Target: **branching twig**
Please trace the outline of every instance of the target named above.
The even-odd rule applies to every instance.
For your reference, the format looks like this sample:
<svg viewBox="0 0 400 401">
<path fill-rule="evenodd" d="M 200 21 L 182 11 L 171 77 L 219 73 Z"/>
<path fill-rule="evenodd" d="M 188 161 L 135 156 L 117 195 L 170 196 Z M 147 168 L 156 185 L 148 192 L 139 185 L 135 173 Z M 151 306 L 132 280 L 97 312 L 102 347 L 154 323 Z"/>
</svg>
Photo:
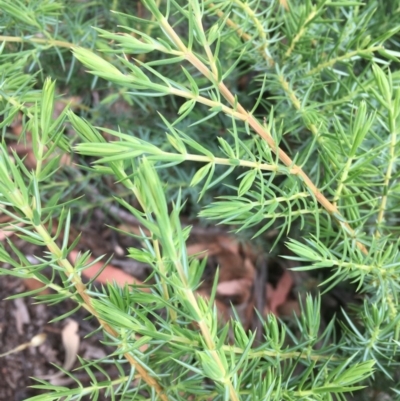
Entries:
<svg viewBox="0 0 400 401">
<path fill-rule="evenodd" d="M 60 267 L 62 267 L 66 275 L 71 278 L 72 281 L 87 310 L 98 320 L 104 330 L 113 337 L 118 338 L 118 333 L 110 325 L 101 319 L 97 311 L 92 305 L 92 298 L 88 294 L 86 288 L 70 262 L 63 255 L 63 251 L 61 250 L 43 224 L 34 225 L 35 232 L 37 232 L 51 253 L 57 260 Z M 163 389 L 156 379 L 150 375 L 144 367 L 129 353 L 124 353 L 125 357 L 128 361 L 135 369 L 143 380 L 151 387 L 152 387 L 163 401 L 168 401 L 168 397 L 163 391 Z M 21 209 L 27 218 L 33 221 L 33 210 L 27 205 Z"/>
<path fill-rule="evenodd" d="M 276 143 L 267 127 L 262 125 L 252 114 L 247 111 L 243 107 L 222 81 L 218 83 L 218 78 L 194 53 L 189 50 L 176 33 L 165 17 L 160 14 L 158 18 L 164 30 L 180 51 L 185 55 L 186 59 L 206 77 L 212 82 L 215 82 L 221 95 L 227 100 L 236 113 L 241 115 L 241 119 L 246 123 L 260 136 L 265 140 L 273 152 L 276 153 L 283 164 L 291 169 L 291 174 L 296 175 L 303 181 L 305 185 L 315 198 L 327 212 L 335 218 L 339 224 L 349 235 L 355 239 L 356 234 L 349 224 L 340 213 L 336 206 L 329 201 L 320 191 L 302 169 L 301 167 L 296 165 L 293 161 Z M 357 246 L 364 254 L 368 254 L 367 248 L 361 242 L 356 241 Z"/>
</svg>

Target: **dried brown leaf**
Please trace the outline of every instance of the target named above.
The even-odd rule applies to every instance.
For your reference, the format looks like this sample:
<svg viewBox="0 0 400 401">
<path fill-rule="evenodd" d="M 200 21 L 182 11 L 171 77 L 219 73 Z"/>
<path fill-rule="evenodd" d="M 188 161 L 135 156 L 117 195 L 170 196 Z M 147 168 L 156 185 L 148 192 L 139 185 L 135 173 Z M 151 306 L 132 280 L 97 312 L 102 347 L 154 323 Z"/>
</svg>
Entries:
<svg viewBox="0 0 400 401">
<path fill-rule="evenodd" d="M 266 296 L 267 300 L 266 307 L 266 313 L 270 312 L 278 316 L 278 308 L 286 302 L 293 285 L 293 281 L 292 277 L 289 272 L 285 270 L 275 289 L 270 283 L 266 284 L 267 288 L 266 289 Z"/>
<path fill-rule="evenodd" d="M 79 326 L 77 322 L 72 319 L 68 319 L 66 324 L 63 329 L 61 334 L 63 346 L 65 351 L 65 357 L 63 365 L 63 369 L 69 371 L 73 366 L 77 357 L 78 352 L 80 343 L 80 338 L 78 334 L 78 330 Z"/>
</svg>

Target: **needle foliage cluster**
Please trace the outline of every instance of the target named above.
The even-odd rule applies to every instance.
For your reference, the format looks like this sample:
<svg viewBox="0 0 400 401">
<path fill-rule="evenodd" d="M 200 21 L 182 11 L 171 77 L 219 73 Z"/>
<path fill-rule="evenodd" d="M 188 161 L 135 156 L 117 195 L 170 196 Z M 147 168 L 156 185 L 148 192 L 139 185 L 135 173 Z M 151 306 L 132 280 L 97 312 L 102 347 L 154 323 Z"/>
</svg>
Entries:
<svg viewBox="0 0 400 401">
<path fill-rule="evenodd" d="M 288 401 L 315 400 L 377 399 L 379 393 L 391 400 L 399 399 L 400 281 L 399 227 L 400 199 L 399 163 L 400 151 L 400 1 L 363 0 L 164 0 L 120 1 L 0 0 L 0 127 L 3 133 L 0 154 L 0 209 L 18 236 L 46 250 L 34 266 L 9 240 L 0 245 L 1 274 L 36 278 L 54 291 L 49 295 L 36 295 L 39 301 L 53 304 L 70 297 L 96 319 L 107 344 L 114 346 L 115 352 L 100 360 L 80 360 L 82 368 L 92 380 L 87 388 L 69 371 L 76 384 L 66 388 L 41 381 L 35 386 L 46 392 L 30 401 L 96 399 L 101 392 L 117 400 L 284 400 Z M 180 213 L 197 215 L 202 221 L 228 224 L 236 230 L 258 238 L 270 229 L 276 231 L 276 242 L 285 245 L 301 270 L 323 270 L 322 292 L 346 282 L 355 283 L 361 302 L 342 314 L 339 327 L 334 321 L 321 328 L 321 296 L 307 296 L 300 315 L 290 327 L 270 314 L 265 320 L 263 342 L 254 346 L 254 333 L 246 332 L 238 320 L 222 326 L 212 301 L 216 290 L 208 301 L 195 295 L 206 263 L 187 255 L 185 243 L 191 229 L 180 224 Z M 72 263 L 67 257 L 80 240 L 69 235 L 72 220 L 98 207 L 109 208 L 113 203 L 131 213 L 142 225 L 141 249 L 129 249 L 129 256 L 152 266 L 154 283 L 148 293 L 139 288 L 108 285 L 100 290 L 82 279 L 81 273 L 89 265 L 89 251 Z M 23 125 L 18 141 L 30 142 L 36 165 L 27 168 L 22 157 L 8 147 L 15 123 Z M 107 365 L 114 364 L 119 376 L 109 377 Z M 73 166 L 64 163 L 66 153 L 75 161 Z M 56 106 L 64 102 L 63 112 L 54 113 Z M 42 271 L 50 266 L 53 272 L 51 278 Z"/>
</svg>

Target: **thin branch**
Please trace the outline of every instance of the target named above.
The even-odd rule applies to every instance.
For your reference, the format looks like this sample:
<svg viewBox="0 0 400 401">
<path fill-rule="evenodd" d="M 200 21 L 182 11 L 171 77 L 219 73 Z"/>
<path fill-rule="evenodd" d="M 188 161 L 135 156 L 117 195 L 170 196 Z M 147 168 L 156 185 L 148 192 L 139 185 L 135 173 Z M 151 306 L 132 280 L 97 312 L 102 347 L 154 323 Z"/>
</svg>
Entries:
<svg viewBox="0 0 400 401">
<path fill-rule="evenodd" d="M 331 67 L 338 62 L 344 61 L 348 59 L 350 59 L 356 56 L 359 56 L 366 53 L 372 53 L 376 51 L 382 50 L 385 48 L 384 47 L 380 45 L 381 46 L 375 46 L 368 49 L 355 50 L 338 57 L 329 60 L 321 64 L 309 71 L 308 71 L 306 75 L 309 76 L 314 74 L 326 68 Z"/>
<path fill-rule="evenodd" d="M 304 22 L 300 29 L 296 35 L 293 39 L 290 46 L 287 50 L 284 56 L 286 58 L 290 56 L 294 49 L 296 44 L 306 32 L 306 27 L 309 22 L 316 16 L 317 13 L 314 9 L 308 16 Z"/>
<path fill-rule="evenodd" d="M 259 19 L 257 18 L 256 14 L 249 6 L 247 2 L 243 2 L 239 0 L 231 0 L 246 13 L 253 23 L 261 40 L 261 45 L 257 47 L 259 51 L 272 67 L 274 65 L 274 61 L 267 53 L 268 43 L 268 39 L 263 26 Z"/>
<path fill-rule="evenodd" d="M 338 186 L 335 192 L 335 194 L 333 200 L 333 204 L 336 206 L 346 185 L 345 186 L 345 181 L 347 180 L 354 158 L 355 157 L 349 157 L 342 171 L 342 173 L 339 180 L 338 181 Z"/>
<path fill-rule="evenodd" d="M 231 108 L 221 104 L 221 103 L 217 102 L 203 96 L 197 95 L 192 93 L 188 91 L 181 90 L 174 88 L 169 88 L 169 94 L 173 95 L 196 101 L 212 108 L 220 108 L 221 111 L 229 115 L 241 120 L 245 120 L 246 118 L 242 113 L 238 112 Z"/>
<path fill-rule="evenodd" d="M 396 129 L 397 128 L 393 127 L 390 144 L 389 155 L 389 161 L 384 179 L 382 200 L 380 205 L 376 224 L 378 229 L 384 221 L 384 216 L 387 206 L 389 187 L 390 182 L 397 158 L 395 154 L 395 150 L 397 139 Z M 376 235 L 378 236 L 380 232 L 376 231 Z"/>
<path fill-rule="evenodd" d="M 295 91 L 290 87 L 289 83 L 282 74 L 279 74 L 279 76 L 278 80 L 286 94 L 287 94 L 290 100 L 297 111 L 301 111 L 301 103 L 297 96 L 296 95 Z M 303 121 L 308 129 L 310 130 L 313 135 L 317 137 L 317 141 L 321 143 L 324 141 L 322 137 L 320 135 L 319 137 L 318 129 L 316 125 L 312 123 L 308 123 L 303 117 Z"/>
<path fill-rule="evenodd" d="M 75 46 L 78 44 L 74 44 L 69 42 L 56 40 L 52 39 L 47 39 L 31 37 L 22 37 L 8 36 L 4 36 L 0 35 L 0 41 L 6 42 L 25 43 L 31 43 L 47 45 L 54 47 L 61 47 L 71 49 Z"/>
</svg>

